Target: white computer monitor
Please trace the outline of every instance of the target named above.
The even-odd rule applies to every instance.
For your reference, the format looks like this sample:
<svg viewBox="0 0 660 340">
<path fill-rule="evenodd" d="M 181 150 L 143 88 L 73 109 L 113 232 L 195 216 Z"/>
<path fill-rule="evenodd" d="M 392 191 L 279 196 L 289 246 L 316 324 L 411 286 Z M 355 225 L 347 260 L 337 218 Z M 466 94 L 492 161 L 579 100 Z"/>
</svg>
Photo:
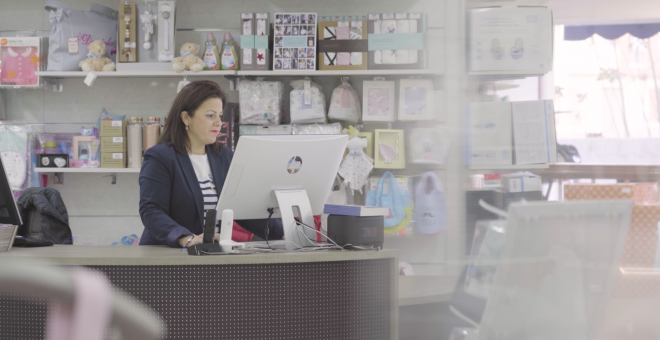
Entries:
<svg viewBox="0 0 660 340">
<path fill-rule="evenodd" d="M 234 220 L 249 219 L 260 219 L 269 217 L 268 208 L 276 208 L 273 217 L 282 217 L 287 250 L 315 245 L 307 239 L 316 240 L 315 232 L 306 228 L 300 228 L 293 218 L 298 215 L 306 225 L 314 227 L 313 215 L 321 215 L 340 165 L 348 139 L 348 135 L 292 135 L 290 136 L 242 136 L 239 140 L 216 208 L 218 220 L 225 209 L 233 210 Z"/>
<path fill-rule="evenodd" d="M 633 201 L 575 201 L 559 203 L 543 202 L 513 203 L 509 209 L 505 234 L 504 248 L 489 295 L 479 331 L 479 339 L 495 340 L 499 339 L 580 340 L 596 339 L 619 268 L 633 205 Z"/>
</svg>

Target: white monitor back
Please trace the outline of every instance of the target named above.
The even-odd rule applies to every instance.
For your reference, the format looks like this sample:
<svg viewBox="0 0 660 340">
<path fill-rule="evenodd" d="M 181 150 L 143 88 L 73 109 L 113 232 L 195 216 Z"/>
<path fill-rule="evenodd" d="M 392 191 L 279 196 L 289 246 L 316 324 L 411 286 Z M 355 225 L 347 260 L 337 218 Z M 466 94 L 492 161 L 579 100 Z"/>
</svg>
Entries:
<svg viewBox="0 0 660 340">
<path fill-rule="evenodd" d="M 269 217 L 268 208 L 277 208 L 279 204 L 274 192 L 276 190 L 305 190 L 313 215 L 321 215 L 340 165 L 348 139 L 348 135 L 292 135 L 288 136 L 242 136 L 238 143 L 216 208 L 218 212 L 232 208 L 235 220 L 250 219 L 262 219 Z M 305 223 L 314 227 L 312 215 L 302 216 Z M 293 226 L 285 226 L 285 238 L 288 233 L 299 234 L 286 228 L 297 228 Z M 316 235 L 307 231 L 308 236 L 314 240 Z M 281 217 L 280 213 L 277 209 L 273 217 Z M 297 245 L 303 245 L 302 239 Z"/>
<path fill-rule="evenodd" d="M 619 267 L 632 209 L 632 201 L 582 201 L 558 203 L 542 202 L 512 204 L 509 209 L 503 255 L 489 297 L 479 331 L 479 339 L 494 339 L 583 340 L 596 338 Z"/>
</svg>

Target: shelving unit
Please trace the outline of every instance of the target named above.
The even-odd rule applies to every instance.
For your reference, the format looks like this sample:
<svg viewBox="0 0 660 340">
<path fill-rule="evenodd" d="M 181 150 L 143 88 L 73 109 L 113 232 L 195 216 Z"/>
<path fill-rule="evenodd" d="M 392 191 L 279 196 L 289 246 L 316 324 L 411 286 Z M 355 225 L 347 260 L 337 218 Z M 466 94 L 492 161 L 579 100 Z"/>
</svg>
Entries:
<svg viewBox="0 0 660 340">
<path fill-rule="evenodd" d="M 185 77 L 245 76 L 284 77 L 325 76 L 377 76 L 400 75 L 417 75 L 438 76 L 443 74 L 439 70 L 419 69 L 412 69 L 410 70 L 367 70 L 345 71 L 239 71 L 208 71 L 194 72 L 186 71 L 181 73 L 177 73 L 173 71 L 122 72 L 93 72 L 100 78 L 119 78 L 142 77 Z M 35 72 L 39 76 L 47 78 L 83 78 L 87 76 L 89 72 L 75 71 L 62 72 L 46 71 Z"/>
<path fill-rule="evenodd" d="M 37 167 L 39 168 L 35 168 L 35 172 L 42 173 L 139 173 L 141 168 L 41 168 Z"/>
<path fill-rule="evenodd" d="M 535 170 L 548 169 L 549 164 L 529 164 L 527 165 L 479 165 L 469 166 L 468 169 L 473 173 L 487 173 L 510 172 L 515 172 Z"/>
</svg>

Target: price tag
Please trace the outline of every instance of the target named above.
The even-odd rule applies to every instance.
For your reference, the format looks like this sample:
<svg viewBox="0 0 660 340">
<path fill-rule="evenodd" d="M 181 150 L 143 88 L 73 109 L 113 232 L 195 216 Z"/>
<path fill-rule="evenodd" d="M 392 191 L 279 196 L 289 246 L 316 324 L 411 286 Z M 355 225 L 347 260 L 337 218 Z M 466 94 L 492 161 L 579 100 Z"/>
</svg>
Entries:
<svg viewBox="0 0 660 340">
<path fill-rule="evenodd" d="M 178 93 L 179 93 L 183 87 L 184 87 L 191 82 L 186 80 L 182 80 L 178 83 L 177 92 Z"/>
<path fill-rule="evenodd" d="M 69 38 L 68 39 L 68 53 L 71 54 L 77 54 L 79 51 L 78 37 L 71 37 Z"/>
<path fill-rule="evenodd" d="M 380 14 L 369 14 L 368 17 L 369 20 L 380 20 L 381 17 Z"/>
<path fill-rule="evenodd" d="M 338 27 L 349 27 L 349 22 L 347 21 L 342 21 L 338 22 Z"/>
<path fill-rule="evenodd" d="M 362 27 L 362 21 L 352 21 L 351 24 L 352 27 Z"/>
<path fill-rule="evenodd" d="M 123 153 L 113 153 L 112 156 L 113 159 L 123 159 Z"/>
<path fill-rule="evenodd" d="M 395 15 L 392 13 L 387 13 L 383 14 L 383 19 L 386 20 L 390 20 L 395 19 Z"/>
<path fill-rule="evenodd" d="M 127 42 L 124 44 L 124 48 L 136 48 L 136 43 L 134 42 Z"/>
<path fill-rule="evenodd" d="M 396 13 L 396 19 L 406 19 L 408 18 L 408 14 L 406 13 Z"/>
<path fill-rule="evenodd" d="M 111 125 L 113 126 L 111 127 L 122 127 L 123 125 L 122 121 L 118 120 L 114 120 L 116 121 L 112 121 Z"/>
<path fill-rule="evenodd" d="M 113 143 L 123 143 L 123 137 L 113 137 Z"/>
<path fill-rule="evenodd" d="M 304 83 L 304 104 L 307 105 L 311 105 L 311 81 L 309 80 L 305 80 Z"/>
</svg>

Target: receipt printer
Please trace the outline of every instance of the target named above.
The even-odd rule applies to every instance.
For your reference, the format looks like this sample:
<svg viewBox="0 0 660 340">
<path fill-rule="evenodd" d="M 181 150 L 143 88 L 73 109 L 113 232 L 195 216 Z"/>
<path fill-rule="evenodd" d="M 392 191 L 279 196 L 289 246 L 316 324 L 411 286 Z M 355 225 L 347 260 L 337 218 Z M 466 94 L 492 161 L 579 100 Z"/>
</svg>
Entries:
<svg viewBox="0 0 660 340">
<path fill-rule="evenodd" d="M 328 237 L 336 242 L 340 246 L 350 245 L 372 247 L 382 249 L 384 240 L 384 216 L 372 216 L 364 217 L 336 215 L 328 215 L 327 227 Z"/>
</svg>

